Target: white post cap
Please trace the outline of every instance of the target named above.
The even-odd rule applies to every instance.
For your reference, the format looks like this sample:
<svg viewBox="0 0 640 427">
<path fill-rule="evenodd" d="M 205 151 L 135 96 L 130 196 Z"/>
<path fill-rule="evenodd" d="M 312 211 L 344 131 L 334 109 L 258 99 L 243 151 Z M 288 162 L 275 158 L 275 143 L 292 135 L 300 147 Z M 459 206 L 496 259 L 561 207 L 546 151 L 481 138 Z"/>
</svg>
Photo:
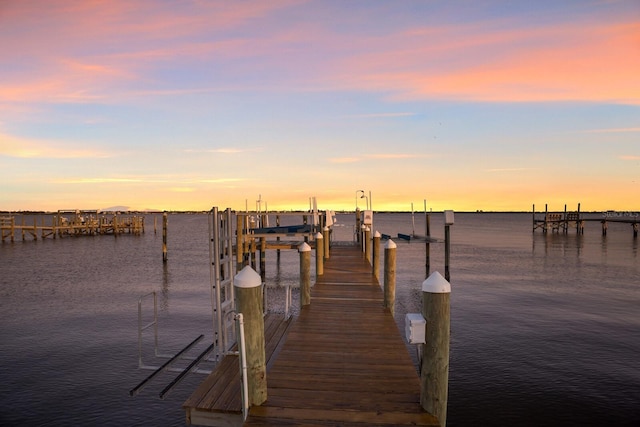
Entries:
<svg viewBox="0 0 640 427">
<path fill-rule="evenodd" d="M 317 234 L 316 232 L 315 238 L 318 239 L 323 239 L 323 234 L 319 232 Z"/>
<path fill-rule="evenodd" d="M 374 234 L 374 238 L 379 238 L 381 237 L 381 233 L 378 233 L 380 232 L 376 230 Z"/>
<path fill-rule="evenodd" d="M 326 226 L 322 229 L 325 231 L 329 231 L 330 229 L 330 227 L 325 225 Z"/>
<path fill-rule="evenodd" d="M 390 239 L 385 243 L 384 248 L 385 249 L 395 249 L 397 246 L 394 241 Z"/>
<path fill-rule="evenodd" d="M 429 293 L 451 293 L 451 285 L 439 272 L 435 271 L 422 283 L 422 291 Z"/>
<path fill-rule="evenodd" d="M 260 286 L 262 282 L 259 274 L 251 267 L 247 265 L 234 277 L 234 286 L 240 288 L 252 288 Z"/>
<path fill-rule="evenodd" d="M 311 251 L 311 247 L 305 242 L 304 242 L 298 246 L 298 251 L 301 252 L 306 252 Z"/>
</svg>

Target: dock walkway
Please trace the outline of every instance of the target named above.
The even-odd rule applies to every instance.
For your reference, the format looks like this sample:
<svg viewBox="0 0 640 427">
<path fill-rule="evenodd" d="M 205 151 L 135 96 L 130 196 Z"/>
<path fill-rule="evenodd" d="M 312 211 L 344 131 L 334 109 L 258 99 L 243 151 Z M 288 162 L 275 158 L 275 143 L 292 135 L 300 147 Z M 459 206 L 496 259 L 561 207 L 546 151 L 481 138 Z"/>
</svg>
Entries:
<svg viewBox="0 0 640 427">
<path fill-rule="evenodd" d="M 409 425 L 438 426 L 437 418 L 423 410 L 420 404 L 420 380 L 393 317 L 388 309 L 383 309 L 383 291 L 358 246 L 334 246 L 331 250 L 331 258 L 325 262 L 324 273 L 311 289 L 311 304 L 302 308 L 298 317 L 289 325 L 270 314 L 265 318 L 265 331 L 267 366 L 267 402 L 251 408 L 245 426 L 291 426 L 295 425 L 318 426 L 388 426 Z M 228 355 L 183 405 L 189 425 L 242 425 L 242 416 L 240 393 L 240 379 L 237 356 Z"/>
<path fill-rule="evenodd" d="M 324 273 L 312 288 L 310 305 L 303 307 L 290 329 L 285 342 L 267 372 L 267 402 L 251 408 L 245 425 L 325 425 L 357 426 L 388 425 L 438 425 L 437 419 L 420 407 L 420 381 L 397 326 L 389 310 L 383 309 L 383 292 L 370 267 L 357 246 L 336 246 L 331 249 L 331 258 L 324 264 Z"/>
</svg>

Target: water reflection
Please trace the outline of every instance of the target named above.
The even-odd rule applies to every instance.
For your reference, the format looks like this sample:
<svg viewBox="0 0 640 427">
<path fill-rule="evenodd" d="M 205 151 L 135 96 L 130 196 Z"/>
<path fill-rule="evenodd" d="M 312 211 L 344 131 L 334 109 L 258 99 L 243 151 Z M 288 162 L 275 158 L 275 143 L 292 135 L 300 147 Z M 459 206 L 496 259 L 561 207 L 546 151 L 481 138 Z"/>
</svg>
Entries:
<svg viewBox="0 0 640 427">
<path fill-rule="evenodd" d="M 163 311 L 168 311 L 169 307 L 169 286 L 171 278 L 171 274 L 169 270 L 169 262 L 163 262 L 162 271 L 163 271 L 162 276 L 162 285 L 160 303 L 160 309 Z"/>
</svg>

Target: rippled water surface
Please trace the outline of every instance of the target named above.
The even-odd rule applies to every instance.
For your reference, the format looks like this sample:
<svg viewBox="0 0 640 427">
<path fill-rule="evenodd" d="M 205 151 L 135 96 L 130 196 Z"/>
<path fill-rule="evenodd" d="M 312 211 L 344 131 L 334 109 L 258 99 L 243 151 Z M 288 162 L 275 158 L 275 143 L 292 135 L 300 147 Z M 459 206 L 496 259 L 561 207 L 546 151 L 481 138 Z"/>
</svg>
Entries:
<svg viewBox="0 0 640 427">
<path fill-rule="evenodd" d="M 574 229 L 567 235 L 532 233 L 531 214 L 457 214 L 451 232 L 452 331 L 448 425 L 453 426 L 640 425 L 640 268 L 638 239 L 633 239 L 630 225 L 612 224 L 606 237 L 601 236 L 599 222 L 588 223 L 584 236 L 577 236 Z M 150 291 L 158 291 L 161 351 L 173 354 L 201 333 L 206 337 L 197 349 L 202 350 L 211 339 L 211 327 L 206 215 L 169 215 L 169 262 L 162 264 L 162 233 L 153 233 L 153 219 L 149 216 L 144 236 L 103 236 L 6 242 L 0 248 L 0 425 L 185 425 L 181 405 L 204 377 L 193 373 L 163 401 L 157 395 L 175 374 L 168 373 L 151 382 L 138 397 L 130 397 L 127 392 L 150 373 L 138 368 L 137 335 L 137 300 Z M 398 243 L 397 322 L 402 329 L 404 312 L 419 312 L 420 286 L 426 275 L 424 243 Z M 298 284 L 298 254 L 293 251 L 283 251 L 279 264 L 271 251 L 267 258 L 267 281 L 273 308 L 280 309 L 279 285 Z M 423 232 L 424 215 L 396 214 L 376 214 L 374 228 L 385 234 Z M 352 239 L 353 215 L 339 215 L 333 236 L 337 240 Z M 444 273 L 443 244 L 431 244 L 431 269 Z M 159 364 L 152 351 L 153 339 L 147 334 L 144 349 L 145 362 Z M 432 214 L 432 236 L 443 237 L 442 214 Z"/>
</svg>

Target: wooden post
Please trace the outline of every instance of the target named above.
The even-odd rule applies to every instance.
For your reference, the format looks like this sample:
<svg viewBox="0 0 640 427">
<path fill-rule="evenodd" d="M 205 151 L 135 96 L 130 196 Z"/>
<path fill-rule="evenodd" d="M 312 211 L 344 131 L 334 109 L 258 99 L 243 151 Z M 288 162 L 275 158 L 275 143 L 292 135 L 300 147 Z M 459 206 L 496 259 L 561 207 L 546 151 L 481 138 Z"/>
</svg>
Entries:
<svg viewBox="0 0 640 427">
<path fill-rule="evenodd" d="M 356 207 L 355 213 L 356 219 L 355 232 L 356 236 L 356 240 L 359 244 L 361 241 L 361 235 L 360 237 L 361 229 L 361 220 L 360 209 Z"/>
<path fill-rule="evenodd" d="M 163 236 L 162 234 L 163 241 L 162 249 L 163 259 L 163 263 L 166 263 L 168 259 L 167 250 L 167 233 L 168 219 L 167 212 L 163 212 Z M 114 233 L 118 232 L 117 231 L 116 223 L 116 219 L 114 215 Z"/>
<path fill-rule="evenodd" d="M 543 233 L 545 233 L 546 234 L 548 230 L 548 224 L 547 220 L 548 216 L 548 204 L 545 204 L 545 213 L 544 220 Z"/>
<path fill-rule="evenodd" d="M 445 225 L 445 278 L 448 282 L 450 279 L 450 267 L 449 269 L 450 261 L 450 227 L 449 225 Z"/>
<path fill-rule="evenodd" d="M 300 307 L 310 304 L 311 300 L 310 291 L 310 271 L 311 247 L 304 241 L 298 248 L 300 259 Z"/>
<path fill-rule="evenodd" d="M 429 276 L 430 274 L 430 235 L 431 237 L 430 230 L 430 214 L 426 213 L 426 204 L 425 206 L 425 235 L 426 239 L 425 248 L 425 268 L 426 272 L 425 274 L 425 278 Z"/>
<path fill-rule="evenodd" d="M 364 234 L 364 240 L 365 258 L 370 264 L 372 260 L 371 251 L 371 231 L 368 225 L 365 229 Z"/>
<path fill-rule="evenodd" d="M 266 238 L 262 237 L 260 239 L 260 275 L 263 281 L 265 280 L 266 276 Z"/>
<path fill-rule="evenodd" d="M 22 236 L 22 241 L 25 241 L 25 217 L 23 213 L 22 220 L 21 232 Z"/>
<path fill-rule="evenodd" d="M 577 234 L 581 235 L 584 234 L 584 221 L 583 223 L 580 213 L 581 205 L 582 204 L 578 203 L 577 210 L 577 215 L 576 228 Z"/>
<path fill-rule="evenodd" d="M 323 275 L 324 255 L 323 256 L 324 250 L 324 238 L 322 233 L 318 232 L 315 237 L 316 237 L 316 281 L 319 277 Z"/>
<path fill-rule="evenodd" d="M 377 231 L 375 231 L 373 239 L 373 249 L 372 272 L 374 277 L 376 281 L 379 281 L 379 276 L 380 254 L 380 246 L 381 234 Z"/>
<path fill-rule="evenodd" d="M 244 265 L 243 232 L 243 224 L 244 218 L 241 214 L 237 214 L 236 217 L 236 268 L 238 272 L 243 269 Z"/>
<path fill-rule="evenodd" d="M 535 232 L 536 227 L 535 214 L 535 204 L 533 204 L 532 207 L 532 232 Z"/>
<path fill-rule="evenodd" d="M 395 297 L 396 275 L 396 244 L 390 238 L 385 245 L 384 250 L 385 255 L 384 268 L 384 308 L 388 308 L 393 316 L 395 311 Z"/>
<path fill-rule="evenodd" d="M 633 232 L 633 237 L 634 239 L 638 237 L 638 224 L 639 223 L 635 222 L 632 224 Z"/>
<path fill-rule="evenodd" d="M 157 217 L 158 216 L 154 215 L 154 234 L 157 234 Z"/>
<path fill-rule="evenodd" d="M 448 391 L 450 331 L 450 301 L 451 285 L 438 272 L 434 272 L 422 283 L 423 301 L 422 314 L 426 321 L 425 344 L 421 344 L 423 357 L 421 363 L 421 395 L 420 399 L 422 408 L 437 417 L 441 426 L 446 426 Z"/>
<path fill-rule="evenodd" d="M 279 249 L 276 250 L 277 256 L 277 260 L 279 266 L 281 250 Z M 279 227 L 280 225 L 280 216 L 278 215 L 276 215 L 276 227 Z M 280 237 L 275 238 L 278 242 L 281 240 Z"/>
<path fill-rule="evenodd" d="M 326 259 L 327 261 L 330 257 L 330 228 L 326 225 L 323 230 L 324 251 L 323 253 L 325 261 Z"/>
<path fill-rule="evenodd" d="M 450 281 L 449 261 L 450 259 L 450 226 L 454 224 L 454 210 L 444 210 L 445 234 L 445 280 Z"/>
<path fill-rule="evenodd" d="M 248 400 L 249 406 L 260 405 L 266 401 L 267 395 L 266 361 L 265 348 L 262 289 L 260 276 L 250 266 L 246 266 L 234 277 L 234 282 L 236 305 L 236 310 L 243 314 L 245 330 L 245 343 L 248 390 Z"/>
</svg>

